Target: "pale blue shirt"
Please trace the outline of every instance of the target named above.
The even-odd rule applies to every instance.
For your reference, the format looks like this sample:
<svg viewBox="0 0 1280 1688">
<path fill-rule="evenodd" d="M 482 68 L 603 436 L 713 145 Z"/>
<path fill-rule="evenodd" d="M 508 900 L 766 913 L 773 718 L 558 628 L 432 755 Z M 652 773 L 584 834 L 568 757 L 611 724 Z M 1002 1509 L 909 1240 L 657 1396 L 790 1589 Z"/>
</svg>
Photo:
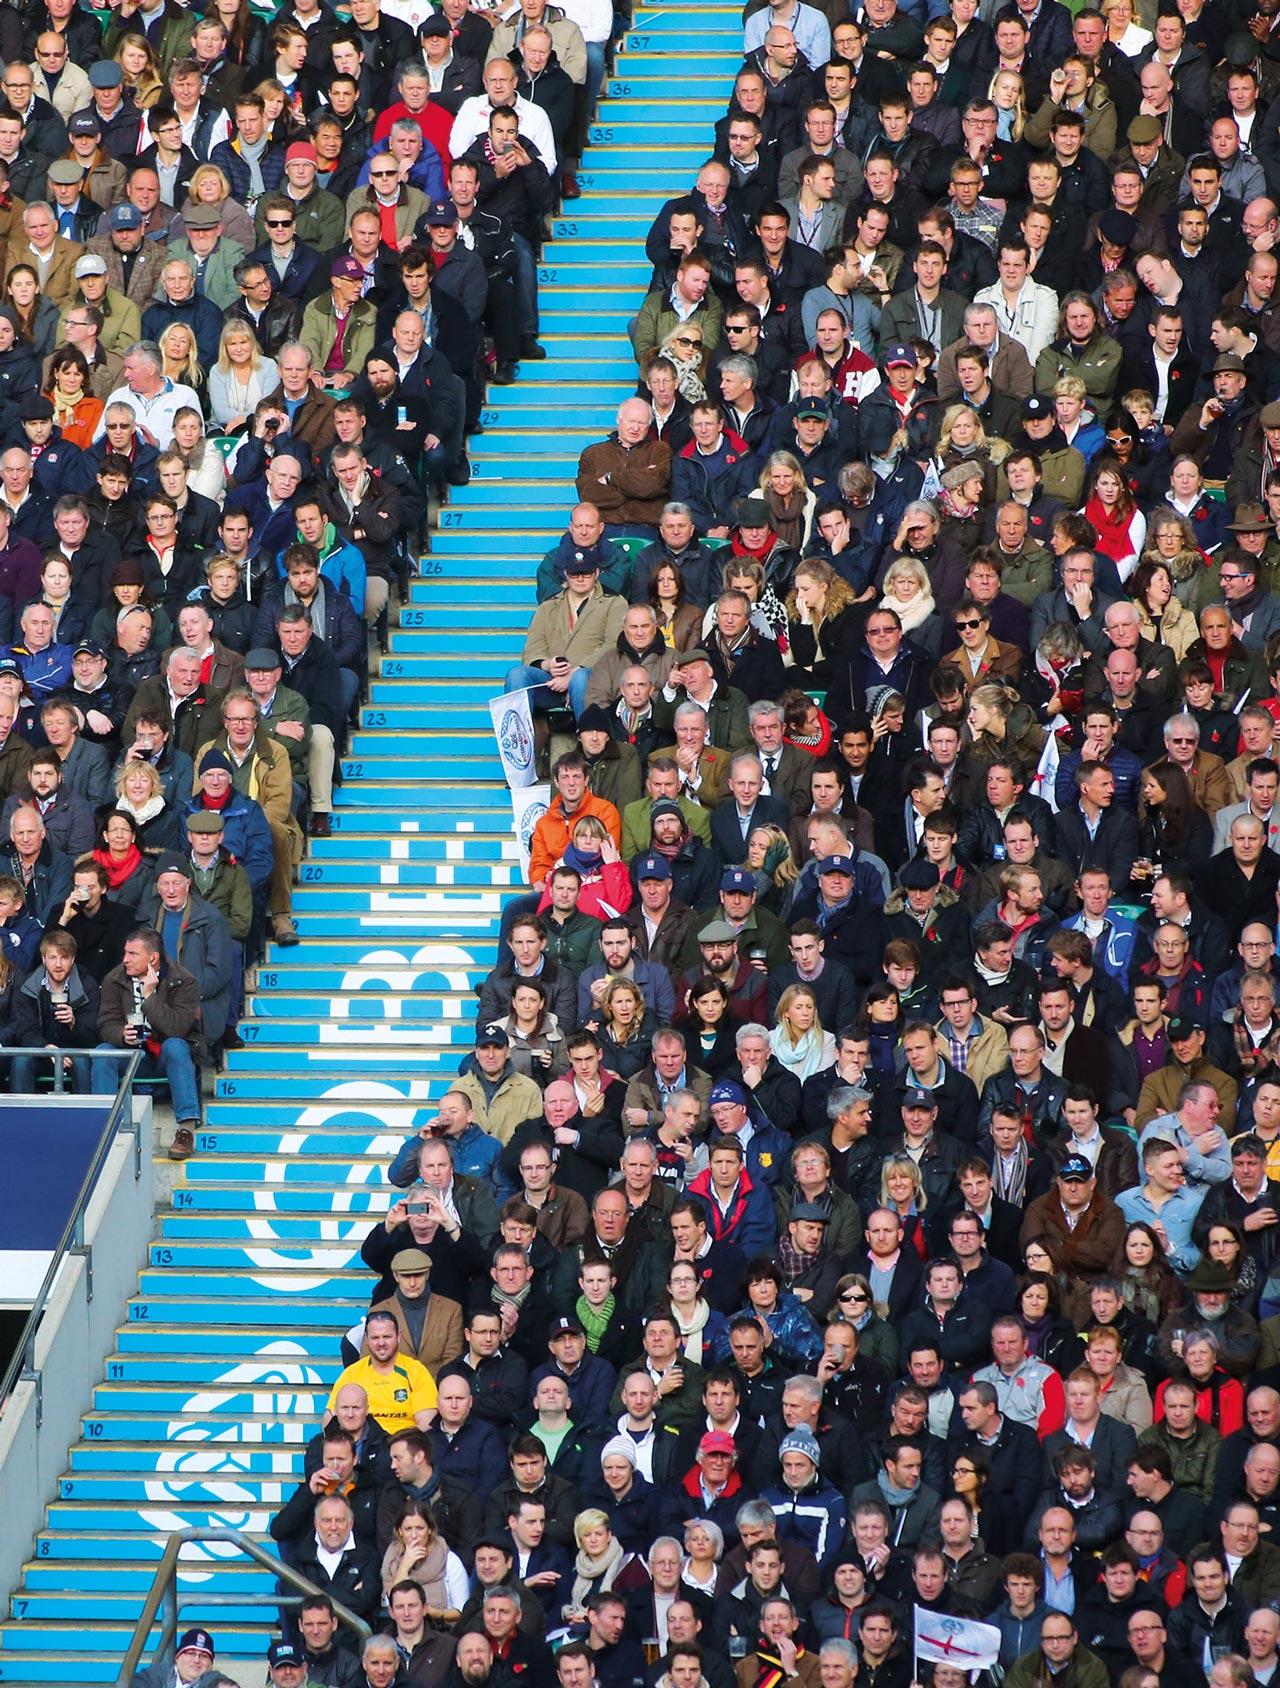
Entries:
<svg viewBox="0 0 1280 1688">
<path fill-rule="evenodd" d="M 811 67 L 816 69 L 825 65 L 831 57 L 831 39 L 830 26 L 822 13 L 801 1 L 794 7 L 794 15 L 788 19 L 777 17 L 771 6 L 765 6 L 748 20 L 744 33 L 744 53 L 748 54 L 763 45 L 768 30 L 775 26 L 790 28 L 795 37 L 799 50 Z"/>
<path fill-rule="evenodd" d="M 1162 1223 L 1169 1241 L 1168 1258 L 1176 1272 L 1185 1273 L 1193 1269 L 1200 1259 L 1201 1251 L 1191 1240 L 1192 1225 L 1206 1192 L 1184 1185 L 1158 1210 L 1145 1194 L 1145 1186 L 1135 1187 L 1122 1192 L 1114 1199 L 1128 1224 L 1141 1220 L 1149 1224 Z"/>
</svg>

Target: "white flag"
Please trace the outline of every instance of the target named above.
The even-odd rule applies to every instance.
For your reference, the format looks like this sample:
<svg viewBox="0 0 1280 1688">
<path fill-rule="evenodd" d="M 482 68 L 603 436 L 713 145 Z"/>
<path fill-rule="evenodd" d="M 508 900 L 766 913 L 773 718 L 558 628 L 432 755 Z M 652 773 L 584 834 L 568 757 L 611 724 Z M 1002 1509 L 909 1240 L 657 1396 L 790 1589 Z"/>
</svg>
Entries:
<svg viewBox="0 0 1280 1688">
<path fill-rule="evenodd" d="M 1056 814 L 1059 806 L 1056 799 L 1055 788 L 1060 759 L 1060 750 L 1057 732 L 1050 731 L 1047 735 L 1037 770 L 1031 781 L 1032 794 L 1043 799 Z"/>
<path fill-rule="evenodd" d="M 936 1663 L 954 1664 L 968 1672 L 991 1666 L 998 1661 L 1002 1632 L 995 1626 L 934 1613 L 916 1606 L 914 1610 L 915 1636 L 914 1657 Z"/>
<path fill-rule="evenodd" d="M 490 700 L 491 719 L 508 785 L 513 791 L 530 786 L 536 781 L 535 746 L 530 698 L 528 689 L 498 695 Z"/>
<path fill-rule="evenodd" d="M 529 871 L 531 840 L 538 821 L 546 814 L 551 798 L 551 788 L 547 782 L 512 789 L 513 826 L 519 848 L 523 874 L 527 881 Z"/>
</svg>

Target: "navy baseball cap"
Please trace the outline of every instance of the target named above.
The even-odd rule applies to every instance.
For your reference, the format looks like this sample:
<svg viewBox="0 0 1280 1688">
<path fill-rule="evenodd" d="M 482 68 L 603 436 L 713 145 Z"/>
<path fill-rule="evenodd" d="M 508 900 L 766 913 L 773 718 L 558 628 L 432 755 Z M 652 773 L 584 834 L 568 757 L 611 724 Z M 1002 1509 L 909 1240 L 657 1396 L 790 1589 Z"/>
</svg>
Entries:
<svg viewBox="0 0 1280 1688">
<path fill-rule="evenodd" d="M 650 854 L 641 858 L 637 864 L 635 874 L 637 882 L 644 880 L 671 880 L 672 872 L 670 864 L 665 857 Z"/>
<path fill-rule="evenodd" d="M 721 891 L 733 891 L 748 892 L 754 894 L 757 888 L 754 876 L 751 872 L 741 868 L 733 868 L 728 870 L 723 874 L 720 887 Z"/>
</svg>

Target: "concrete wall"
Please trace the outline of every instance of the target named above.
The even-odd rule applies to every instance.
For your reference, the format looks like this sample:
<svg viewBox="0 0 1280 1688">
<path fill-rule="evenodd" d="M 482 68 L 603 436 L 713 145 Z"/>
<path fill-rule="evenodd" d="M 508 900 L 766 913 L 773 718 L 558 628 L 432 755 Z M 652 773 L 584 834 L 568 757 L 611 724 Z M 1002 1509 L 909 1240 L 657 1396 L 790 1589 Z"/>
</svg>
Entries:
<svg viewBox="0 0 1280 1688">
<path fill-rule="evenodd" d="M 55 1283 L 35 1344 L 35 1370 L 40 1376 L 41 1422 L 37 1426 L 37 1386 L 20 1380 L 0 1415 L 0 1515 L 6 1522 L 0 1534 L 0 1595 L 14 1591 L 66 1467 L 69 1446 L 80 1438 L 80 1420 L 88 1410 L 128 1297 L 134 1293 L 153 1230 L 150 1099 L 135 1093 L 133 1105 L 142 1143 L 140 1170 L 134 1131 L 118 1131 L 87 1209 L 84 1235 L 88 1255 L 68 1255 Z M 92 1298 L 88 1291 L 92 1265 Z"/>
</svg>

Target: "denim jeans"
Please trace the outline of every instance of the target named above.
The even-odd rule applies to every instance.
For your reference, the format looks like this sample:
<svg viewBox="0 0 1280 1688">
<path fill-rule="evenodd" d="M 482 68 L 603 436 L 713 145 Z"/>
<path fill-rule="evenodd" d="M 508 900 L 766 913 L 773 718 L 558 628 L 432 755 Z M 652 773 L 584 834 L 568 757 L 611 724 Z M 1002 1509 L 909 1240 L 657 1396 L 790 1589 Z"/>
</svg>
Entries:
<svg viewBox="0 0 1280 1688">
<path fill-rule="evenodd" d="M 12 1061 L 10 1079 L 10 1090 L 16 1094 L 30 1094 L 36 1090 L 37 1060 L 44 1068 L 44 1058 L 32 1056 L 15 1056 Z M 87 1094 L 91 1092 L 91 1061 L 89 1056 L 73 1056 L 72 1061 L 72 1071 L 69 1080 L 64 1074 L 64 1087 L 78 1094 Z M 58 1059 L 51 1050 L 49 1060 Z"/>
<path fill-rule="evenodd" d="M 536 338 L 538 331 L 537 268 L 534 253 L 526 239 L 518 233 L 513 233 L 512 242 L 517 261 L 516 279 L 519 325 L 522 338 Z"/>
<path fill-rule="evenodd" d="M 158 1057 L 144 1050 L 138 1068 L 139 1078 L 164 1078 L 168 1081 L 176 1121 L 180 1124 L 192 1125 L 200 1123 L 200 1105 L 197 1075 L 189 1047 L 183 1038 L 168 1038 L 161 1043 Z M 114 1093 L 119 1083 L 120 1062 L 94 1058 L 92 1062 L 92 1089 L 95 1094 Z M 115 1046 L 103 1043 L 99 1048 L 110 1049 Z"/>
<path fill-rule="evenodd" d="M 563 708 L 567 704 L 576 718 L 580 716 L 585 706 L 585 697 L 591 671 L 581 666 L 571 675 L 567 693 L 553 691 L 545 682 L 547 670 L 515 664 L 507 673 L 503 688 L 506 693 L 532 687 L 531 708 L 548 710 Z"/>
</svg>

